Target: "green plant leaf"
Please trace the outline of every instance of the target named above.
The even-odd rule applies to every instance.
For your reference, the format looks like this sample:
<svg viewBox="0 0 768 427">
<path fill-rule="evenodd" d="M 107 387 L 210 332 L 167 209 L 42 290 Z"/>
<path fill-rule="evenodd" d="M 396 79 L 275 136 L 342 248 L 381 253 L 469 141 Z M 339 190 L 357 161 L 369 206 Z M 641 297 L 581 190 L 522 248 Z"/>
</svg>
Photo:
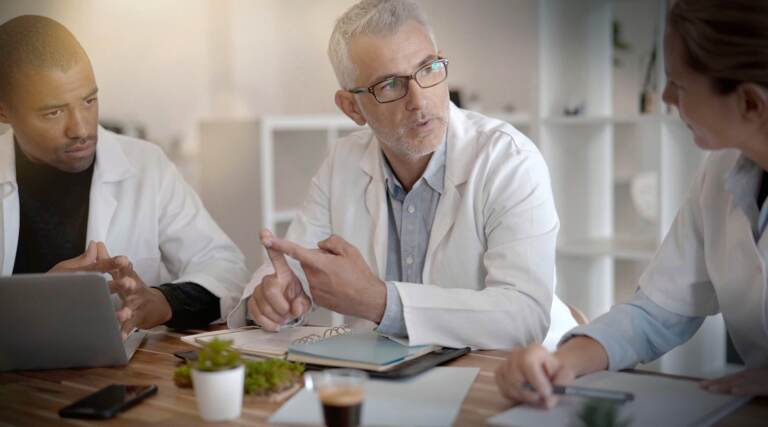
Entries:
<svg viewBox="0 0 768 427">
<path fill-rule="evenodd" d="M 198 354 L 198 360 L 194 363 L 193 368 L 203 371 L 218 371 L 232 369 L 242 364 L 242 360 L 239 352 L 232 348 L 232 340 L 222 340 L 215 338 L 207 343 L 201 348 Z"/>
<path fill-rule="evenodd" d="M 596 399 L 590 399 L 582 406 L 578 414 L 578 422 L 577 426 L 584 427 L 629 427 L 631 420 L 625 418 L 620 418 L 620 404 L 608 400 Z"/>
</svg>

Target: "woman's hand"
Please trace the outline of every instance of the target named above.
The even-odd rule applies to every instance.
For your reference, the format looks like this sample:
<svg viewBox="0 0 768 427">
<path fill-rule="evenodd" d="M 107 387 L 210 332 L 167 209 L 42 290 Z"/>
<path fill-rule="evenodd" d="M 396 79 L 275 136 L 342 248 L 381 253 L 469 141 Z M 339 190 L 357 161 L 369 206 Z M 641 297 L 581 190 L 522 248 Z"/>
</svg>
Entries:
<svg viewBox="0 0 768 427">
<path fill-rule="evenodd" d="M 512 401 L 550 408 L 556 404 L 557 399 L 552 392 L 552 384 L 565 385 L 572 383 L 575 378 L 574 374 L 556 355 L 551 353 L 542 346 L 535 344 L 522 349 L 513 350 L 506 361 L 496 369 L 496 382 L 503 395 Z"/>
<path fill-rule="evenodd" d="M 550 408 L 557 403 L 557 398 L 552 392 L 552 384 L 569 385 L 579 376 L 608 368 L 608 356 L 601 344 L 587 336 L 576 336 L 563 343 L 555 353 L 551 353 L 541 345 L 536 344 L 520 349 L 513 350 L 506 361 L 496 369 L 496 381 L 499 388 L 504 395 L 512 401 Z"/>
</svg>

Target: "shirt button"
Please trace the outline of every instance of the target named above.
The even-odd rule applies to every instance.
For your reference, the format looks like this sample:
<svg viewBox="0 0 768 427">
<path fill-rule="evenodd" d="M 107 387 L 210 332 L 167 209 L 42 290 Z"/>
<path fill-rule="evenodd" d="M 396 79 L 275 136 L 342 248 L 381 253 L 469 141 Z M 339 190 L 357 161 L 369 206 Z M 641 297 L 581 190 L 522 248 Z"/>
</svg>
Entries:
<svg viewBox="0 0 768 427">
<path fill-rule="evenodd" d="M 413 257 L 409 256 L 406 259 L 406 263 L 409 265 L 413 263 Z"/>
<path fill-rule="evenodd" d="M 415 209 L 413 205 L 409 205 L 411 206 L 407 206 L 409 207 L 407 208 L 409 213 L 411 213 L 411 214 L 415 212 Z"/>
</svg>

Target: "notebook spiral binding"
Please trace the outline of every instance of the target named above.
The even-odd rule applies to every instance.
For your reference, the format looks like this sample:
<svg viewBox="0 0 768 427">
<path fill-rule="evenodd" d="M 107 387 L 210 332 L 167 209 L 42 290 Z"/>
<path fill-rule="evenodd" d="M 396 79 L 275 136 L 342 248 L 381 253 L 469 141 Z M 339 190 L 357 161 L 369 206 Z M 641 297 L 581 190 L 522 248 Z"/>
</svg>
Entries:
<svg viewBox="0 0 768 427">
<path fill-rule="evenodd" d="M 325 330 L 322 336 L 315 334 L 311 334 L 295 340 L 291 344 L 307 344 L 317 342 L 330 337 L 334 336 L 343 335 L 348 333 L 352 331 L 352 329 L 346 326 L 342 325 L 342 326 L 331 327 Z"/>
</svg>

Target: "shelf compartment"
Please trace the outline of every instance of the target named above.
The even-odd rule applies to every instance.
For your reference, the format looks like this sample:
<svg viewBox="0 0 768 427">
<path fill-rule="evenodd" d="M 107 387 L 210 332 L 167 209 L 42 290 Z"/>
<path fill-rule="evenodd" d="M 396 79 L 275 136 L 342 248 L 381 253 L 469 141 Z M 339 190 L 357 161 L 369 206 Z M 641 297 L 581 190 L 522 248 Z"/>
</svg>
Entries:
<svg viewBox="0 0 768 427">
<path fill-rule="evenodd" d="M 658 243 L 654 240 L 611 239 L 595 239 L 593 240 L 586 240 L 563 243 L 558 244 L 558 254 L 567 256 L 590 257 L 594 257 L 609 256 L 617 259 L 634 260 L 650 260 L 654 255 L 656 251 Z"/>
</svg>

